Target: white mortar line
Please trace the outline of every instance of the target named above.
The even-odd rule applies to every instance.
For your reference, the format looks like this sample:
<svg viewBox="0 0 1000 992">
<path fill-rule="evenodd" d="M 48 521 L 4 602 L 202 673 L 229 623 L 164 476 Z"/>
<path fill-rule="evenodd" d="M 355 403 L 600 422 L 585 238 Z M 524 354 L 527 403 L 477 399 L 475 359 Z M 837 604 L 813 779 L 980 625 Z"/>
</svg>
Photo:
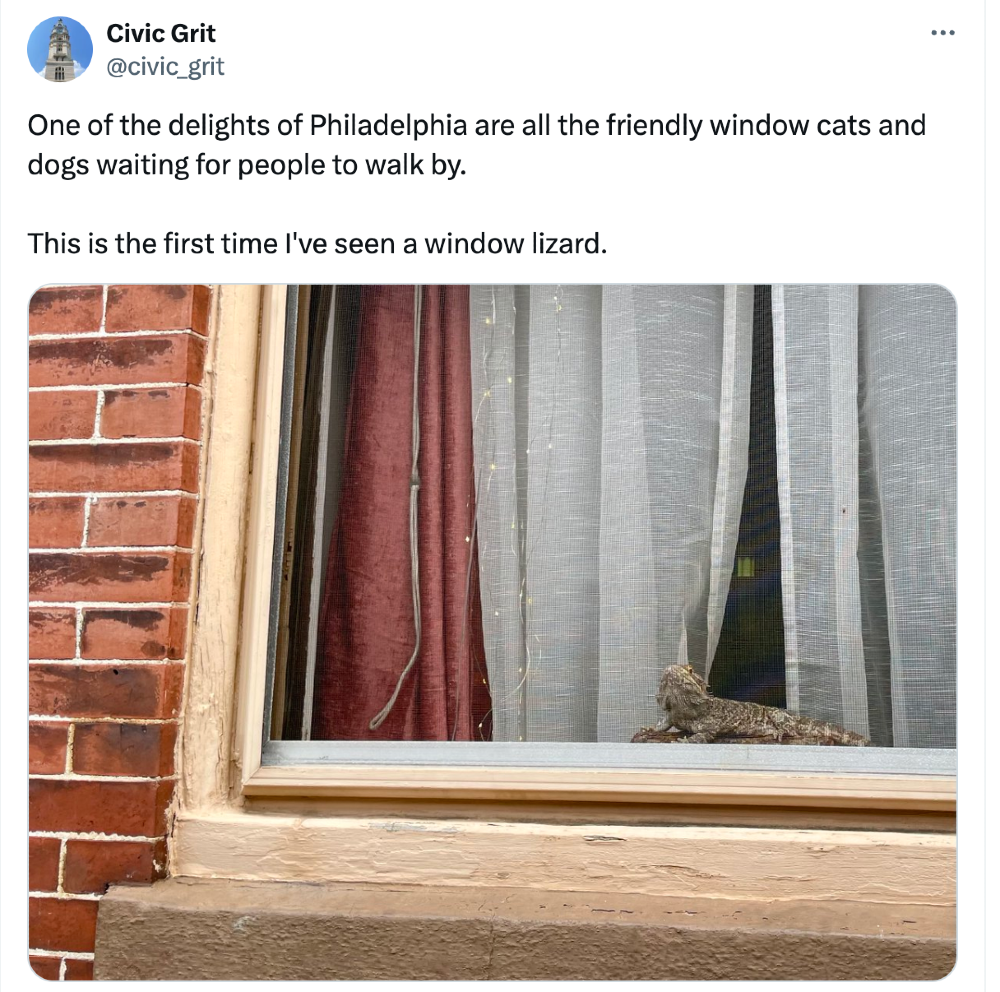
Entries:
<svg viewBox="0 0 1000 992">
<path fill-rule="evenodd" d="M 37 957 L 59 957 L 68 960 L 94 960 L 94 952 L 76 952 L 60 951 L 45 949 L 29 948 L 29 955 Z"/>
<path fill-rule="evenodd" d="M 122 554 L 129 554 L 179 552 L 189 554 L 193 553 L 193 547 L 180 545 L 158 546 L 130 546 L 124 547 L 114 546 L 89 545 L 85 548 L 68 549 L 73 552 L 83 551 L 94 552 L 100 552 L 107 551 Z M 33 553 L 42 553 L 49 549 L 31 549 Z"/>
<path fill-rule="evenodd" d="M 170 782 L 179 781 L 179 775 L 163 776 L 120 776 L 70 773 L 71 774 L 62 773 L 49 775 L 35 774 L 29 774 L 29 780 L 51 781 L 88 782 L 135 784 Z"/>
<path fill-rule="evenodd" d="M 105 399 L 105 394 L 104 390 L 98 390 L 96 398 L 96 406 L 94 428 L 92 437 L 96 438 L 100 437 L 101 420 Z"/>
<path fill-rule="evenodd" d="M 84 283 L 77 282 L 73 283 L 47 283 L 40 287 L 40 289 L 54 289 L 67 288 L 71 289 L 80 288 L 90 288 L 99 285 L 91 282 Z M 134 283 L 132 284 L 113 284 L 119 286 L 123 286 L 129 288 L 136 286 L 163 286 L 186 285 L 201 286 L 205 288 L 211 288 L 212 284 L 199 283 L 191 284 L 161 283 Z M 105 288 L 109 288 L 111 284 L 106 284 Z"/>
<path fill-rule="evenodd" d="M 164 725 L 178 723 L 178 718 L 146 718 L 103 716 L 72 716 L 31 714 L 27 717 L 29 722 L 50 723 L 81 723 L 85 724 L 98 723 L 106 723 L 136 725 Z"/>
<path fill-rule="evenodd" d="M 34 498 L 93 497 L 97 500 L 128 498 L 133 499 L 143 499 L 156 497 L 177 496 L 198 499 L 199 494 L 184 490 L 171 490 L 123 491 L 111 491 L 94 493 L 90 490 L 52 491 L 45 490 L 29 491 L 29 497 Z"/>
<path fill-rule="evenodd" d="M 64 768 L 64 774 L 68 775 L 72 774 L 73 752 L 73 747 L 75 739 L 75 733 L 76 723 L 69 723 L 67 730 L 67 737 L 66 760 Z"/>
<path fill-rule="evenodd" d="M 97 446 L 175 443 L 183 442 L 199 446 L 201 442 L 179 435 L 166 437 L 129 437 L 117 438 L 99 437 L 52 439 L 29 440 L 29 447 L 64 446 Z"/>
<path fill-rule="evenodd" d="M 29 659 L 29 667 L 34 666 L 70 665 L 76 667 L 98 666 L 137 667 L 145 667 L 169 664 L 182 664 L 181 660 L 163 659 L 96 659 L 75 658 L 71 659 Z"/>
<path fill-rule="evenodd" d="M 82 659 L 82 643 L 83 621 L 84 617 L 82 608 L 77 608 L 75 619 L 75 651 L 74 660 L 78 659 Z"/>
<path fill-rule="evenodd" d="M 55 548 L 33 548 L 28 550 L 30 554 L 49 554 L 82 553 L 90 555 L 102 553 L 135 554 L 162 553 L 176 551 L 191 552 L 191 548 L 178 545 L 139 545 L 117 546 L 88 545 L 79 547 Z"/>
<path fill-rule="evenodd" d="M 84 506 L 84 524 L 81 544 L 81 548 L 87 548 L 89 539 L 89 529 L 92 506 L 95 500 L 93 496 L 89 496 L 85 499 Z M 95 430 L 97 429 L 95 425 Z"/>
<path fill-rule="evenodd" d="M 42 341 L 59 341 L 88 339 L 92 340 L 99 339 L 108 340 L 147 337 L 157 337 L 175 335 L 187 335 L 207 342 L 208 337 L 191 328 L 179 328 L 156 330 L 147 330 L 143 329 L 114 332 L 105 332 L 103 320 L 101 330 L 89 332 L 47 333 L 30 335 L 29 342 Z"/>
<path fill-rule="evenodd" d="M 58 862 L 57 877 L 57 884 L 56 891 L 60 893 L 64 892 L 65 863 L 66 857 L 66 851 L 67 843 L 64 837 L 60 842 L 60 850 Z"/>
<path fill-rule="evenodd" d="M 93 840 L 105 842 L 138 842 L 157 843 L 164 839 L 163 835 L 152 837 L 141 835 L 125 835 L 110 833 L 74 831 L 40 831 L 34 830 L 29 832 L 30 837 L 66 840 Z"/>
<path fill-rule="evenodd" d="M 29 897 L 39 898 L 56 899 L 64 901 L 76 900 L 91 901 L 97 901 L 102 897 L 98 894 L 92 893 L 81 893 L 49 892 L 34 890 L 29 890 Z"/>
<path fill-rule="evenodd" d="M 28 603 L 29 607 L 50 609 L 65 608 L 122 609 L 163 608 L 188 604 L 188 599 L 173 602 L 159 601 L 134 601 L 130 602 L 112 601 L 39 601 L 35 600 Z"/>
<path fill-rule="evenodd" d="M 102 284 L 102 308 L 101 319 L 98 334 L 106 334 L 107 303 L 108 301 L 108 284 Z"/>
<path fill-rule="evenodd" d="M 58 979 L 61 983 L 66 980 L 67 964 L 67 960 L 64 956 L 60 961 L 59 974 Z"/>
<path fill-rule="evenodd" d="M 101 390 L 118 391 L 136 391 L 158 389 L 173 389 L 188 388 L 202 390 L 201 385 L 184 382 L 172 381 L 164 382 L 112 383 L 46 386 L 29 386 L 29 393 L 58 392 L 72 392 Z"/>
</svg>

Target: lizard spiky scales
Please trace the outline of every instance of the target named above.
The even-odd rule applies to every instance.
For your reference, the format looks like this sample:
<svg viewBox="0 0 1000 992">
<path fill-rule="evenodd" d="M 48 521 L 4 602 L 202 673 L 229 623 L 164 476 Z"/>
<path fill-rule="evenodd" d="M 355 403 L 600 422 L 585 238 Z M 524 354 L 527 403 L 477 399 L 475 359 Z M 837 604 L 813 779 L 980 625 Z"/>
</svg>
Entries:
<svg viewBox="0 0 1000 992">
<path fill-rule="evenodd" d="M 855 746 L 871 746 L 868 739 L 834 724 L 796 715 L 777 707 L 713 697 L 707 685 L 694 671 L 690 665 L 670 665 L 664 671 L 656 698 L 664 714 L 658 726 L 661 731 L 673 726 L 686 735 L 679 741 L 695 743 L 709 743 L 718 738 L 747 737 L 769 737 L 777 741 Z"/>
</svg>

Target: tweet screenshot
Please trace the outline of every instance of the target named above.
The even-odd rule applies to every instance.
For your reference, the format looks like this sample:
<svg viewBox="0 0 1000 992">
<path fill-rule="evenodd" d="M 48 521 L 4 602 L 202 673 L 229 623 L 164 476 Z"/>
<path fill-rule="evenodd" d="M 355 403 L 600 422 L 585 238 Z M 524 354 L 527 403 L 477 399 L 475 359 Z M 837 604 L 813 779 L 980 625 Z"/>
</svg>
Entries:
<svg viewBox="0 0 1000 992">
<path fill-rule="evenodd" d="M 987 74 L 990 54 L 984 1 L 559 2 L 178 3 L 86 1 L 61 8 L 3 5 L 0 122 L 3 474 L 2 973 L 13 987 L 47 981 L 476 980 L 927 982 L 980 989 L 989 970 L 986 836 L 991 590 L 987 517 Z"/>
</svg>

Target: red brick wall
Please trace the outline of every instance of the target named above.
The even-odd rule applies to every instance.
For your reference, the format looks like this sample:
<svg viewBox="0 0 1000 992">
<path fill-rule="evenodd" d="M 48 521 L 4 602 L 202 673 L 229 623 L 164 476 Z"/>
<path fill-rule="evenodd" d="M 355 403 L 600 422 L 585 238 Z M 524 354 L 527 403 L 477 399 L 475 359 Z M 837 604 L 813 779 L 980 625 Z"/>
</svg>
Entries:
<svg viewBox="0 0 1000 992">
<path fill-rule="evenodd" d="M 200 451 L 201 386 L 211 292 L 204 286 L 46 287 L 35 294 L 29 306 L 29 542 L 29 751 L 30 755 L 29 940 L 32 965 L 43 978 L 90 978 L 98 900 L 111 882 L 150 882 L 165 873 L 167 814 L 174 790 L 174 754 L 182 691 Z"/>
</svg>

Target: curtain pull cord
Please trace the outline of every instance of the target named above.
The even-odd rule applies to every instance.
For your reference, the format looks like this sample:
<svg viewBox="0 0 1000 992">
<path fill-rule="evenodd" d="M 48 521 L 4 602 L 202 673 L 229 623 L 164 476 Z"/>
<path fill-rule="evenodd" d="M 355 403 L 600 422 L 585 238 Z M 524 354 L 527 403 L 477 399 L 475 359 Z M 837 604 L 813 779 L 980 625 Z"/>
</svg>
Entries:
<svg viewBox="0 0 1000 992">
<path fill-rule="evenodd" d="M 414 287 L 414 314 L 413 329 L 414 351 L 412 421 L 412 458 L 409 491 L 409 528 L 412 596 L 414 615 L 415 645 L 411 656 L 399 677 L 391 696 L 386 704 L 370 722 L 369 730 L 376 730 L 390 714 L 398 698 L 405 680 L 415 665 L 420 651 L 422 633 L 419 580 L 418 513 L 418 496 L 420 485 L 418 466 L 420 438 L 419 391 L 420 331 L 422 313 L 423 289 L 419 285 Z"/>
</svg>

